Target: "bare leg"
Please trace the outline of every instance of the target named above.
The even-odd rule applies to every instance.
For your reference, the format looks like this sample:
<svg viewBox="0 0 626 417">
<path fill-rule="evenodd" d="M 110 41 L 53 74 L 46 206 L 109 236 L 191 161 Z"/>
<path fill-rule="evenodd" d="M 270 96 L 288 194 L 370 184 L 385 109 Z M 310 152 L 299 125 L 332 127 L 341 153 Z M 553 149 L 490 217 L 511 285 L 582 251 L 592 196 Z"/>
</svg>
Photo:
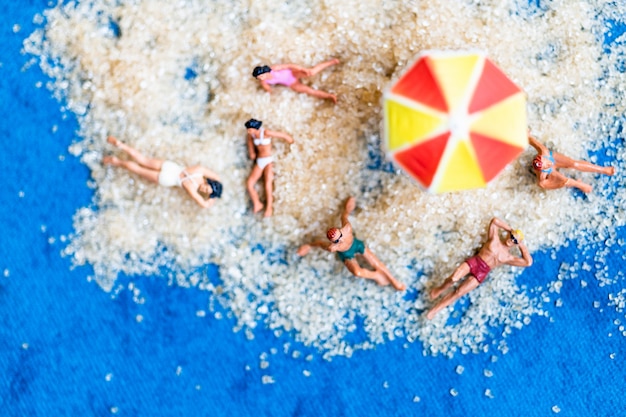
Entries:
<svg viewBox="0 0 626 417">
<path fill-rule="evenodd" d="M 271 217 L 273 213 L 273 181 L 274 177 L 273 170 L 273 163 L 269 163 L 264 169 L 264 177 L 266 197 L 266 209 L 263 217 Z"/>
<path fill-rule="evenodd" d="M 310 68 L 311 74 L 312 77 L 325 69 L 334 65 L 339 64 L 339 60 L 337 59 L 331 59 L 333 60 L 326 61 L 316 65 L 314 67 Z"/>
<path fill-rule="evenodd" d="M 465 262 L 464 262 L 459 265 L 451 275 L 444 281 L 442 285 L 431 290 L 430 295 L 430 299 L 433 300 L 437 298 L 449 288 L 456 282 L 457 282 L 462 278 L 470 273 L 470 269 L 469 265 Z"/>
<path fill-rule="evenodd" d="M 602 174 L 612 176 L 615 172 L 615 168 L 610 166 L 606 167 L 599 166 L 586 161 L 579 160 L 575 160 L 568 157 L 559 153 L 554 152 L 553 154 L 557 168 L 565 168 L 574 169 L 583 172 L 589 172 Z"/>
<path fill-rule="evenodd" d="M 149 168 L 142 166 L 135 162 L 131 161 L 121 160 L 115 157 L 109 156 L 103 158 L 103 164 L 121 167 L 131 172 L 136 174 L 145 179 L 151 182 L 158 184 L 158 180 L 159 172 Z"/>
<path fill-rule="evenodd" d="M 319 98 L 332 100 L 335 103 L 337 103 L 337 99 L 336 95 L 322 91 L 314 89 L 297 81 L 291 85 L 291 89 L 297 92 L 307 94 Z"/>
<path fill-rule="evenodd" d="M 359 278 L 370 279 L 374 281 L 379 285 L 386 286 L 390 284 L 390 282 L 386 276 L 381 272 L 377 270 L 373 271 L 361 267 L 355 259 L 344 260 L 344 263 L 348 270 L 355 276 Z"/>
<path fill-rule="evenodd" d="M 441 310 L 450 305 L 466 294 L 480 285 L 478 281 L 473 275 L 469 275 L 454 291 L 450 292 L 443 297 L 427 314 L 427 318 L 430 320 Z"/>
<path fill-rule="evenodd" d="M 255 162 L 251 173 L 247 180 L 247 189 L 253 204 L 253 212 L 256 213 L 260 211 L 263 207 L 263 205 L 260 200 L 258 194 L 255 189 L 255 185 L 263 174 L 263 172 Z"/>
<path fill-rule="evenodd" d="M 375 270 L 380 272 L 385 275 L 388 281 L 395 289 L 399 291 L 403 291 L 406 289 L 406 285 L 396 279 L 382 262 L 367 248 L 366 248 L 363 255 L 366 260 L 373 266 Z"/>
<path fill-rule="evenodd" d="M 592 186 L 581 181 L 576 180 L 571 178 L 568 178 L 564 186 L 567 187 L 572 187 L 577 188 L 586 193 L 590 193 L 591 192 L 593 188 Z"/>
<path fill-rule="evenodd" d="M 132 158 L 140 165 L 144 167 L 148 168 L 152 170 L 160 171 L 164 160 L 150 158 L 146 157 L 137 150 L 111 136 L 109 136 L 107 140 L 109 143 L 119 148 L 128 154 Z"/>
</svg>

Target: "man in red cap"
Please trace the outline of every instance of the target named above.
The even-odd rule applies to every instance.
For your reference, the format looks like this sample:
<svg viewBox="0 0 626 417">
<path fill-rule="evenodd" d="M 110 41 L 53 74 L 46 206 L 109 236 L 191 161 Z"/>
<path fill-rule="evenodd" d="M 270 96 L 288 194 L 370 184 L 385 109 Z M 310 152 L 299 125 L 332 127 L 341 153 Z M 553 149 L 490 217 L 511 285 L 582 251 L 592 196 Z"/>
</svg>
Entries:
<svg viewBox="0 0 626 417">
<path fill-rule="evenodd" d="M 365 247 L 364 243 L 354 237 L 351 224 L 348 220 L 349 214 L 355 209 L 356 203 L 354 197 L 350 197 L 347 201 L 341 217 L 342 224 L 342 228 L 332 228 L 328 229 L 327 234 L 328 241 L 316 241 L 300 246 L 297 252 L 299 256 L 305 256 L 313 246 L 319 247 L 330 252 L 335 252 L 351 273 L 357 277 L 374 280 L 378 284 L 382 286 L 386 286 L 390 284 L 397 290 L 402 291 L 406 289 L 406 285 L 395 279 L 391 273 L 386 267 L 369 249 Z M 361 267 L 355 258 L 357 254 L 363 257 L 374 269 L 373 271 L 369 269 Z"/>
</svg>

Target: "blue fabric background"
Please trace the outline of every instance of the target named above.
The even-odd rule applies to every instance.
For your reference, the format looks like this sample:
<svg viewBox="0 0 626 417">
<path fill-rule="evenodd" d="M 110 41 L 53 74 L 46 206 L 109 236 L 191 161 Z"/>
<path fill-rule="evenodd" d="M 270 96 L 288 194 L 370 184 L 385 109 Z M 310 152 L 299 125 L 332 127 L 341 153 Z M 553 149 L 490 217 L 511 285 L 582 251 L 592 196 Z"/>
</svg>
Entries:
<svg viewBox="0 0 626 417">
<path fill-rule="evenodd" d="M 139 305 L 132 300 L 132 292 L 125 290 L 116 295 L 103 292 L 95 283 L 87 281 L 89 266 L 72 270 L 69 259 L 59 256 L 64 244 L 57 239 L 73 231 L 71 220 L 77 208 L 90 205 L 92 191 L 86 187 L 90 172 L 66 151 L 78 127 L 72 116 L 64 120 L 59 105 L 45 88 L 36 88 L 35 83 L 46 80 L 36 65 L 25 71 L 21 70 L 29 58 L 20 54 L 22 40 L 33 31 L 32 16 L 48 7 L 45 0 L 16 1 L 0 0 L 0 157 L 2 177 L 0 200 L 0 416 L 340 416 L 551 416 L 556 405 L 562 416 L 625 416 L 626 412 L 624 359 L 626 344 L 614 321 L 625 317 L 607 305 L 607 294 L 619 292 L 623 283 L 601 288 L 590 272 L 580 271 L 580 278 L 564 282 L 561 297 L 564 306 L 549 308 L 553 319 L 534 317 L 532 323 L 508 337 L 509 354 L 503 355 L 496 351 L 477 355 L 457 355 L 453 359 L 423 356 L 421 343 L 389 342 L 373 350 L 324 361 L 317 352 L 294 342 L 289 334 L 277 338 L 267 330 L 258 329 L 252 342 L 242 332 L 233 333 L 234 320 L 197 316 L 196 311 L 208 309 L 206 292 L 169 286 L 163 278 L 132 277 L 147 302 Z M 536 265 L 518 278 L 531 287 L 556 276 L 561 261 L 572 262 L 575 256 L 593 263 L 594 247 L 584 255 L 567 248 L 560 251 L 555 262 L 544 254 L 536 254 Z M 279 353 L 268 356 L 269 368 L 259 369 L 259 355 L 277 348 Z M 304 353 L 297 359 L 283 353 L 284 343 Z M 610 270 L 618 270 L 624 248 L 617 249 Z M 260 378 L 270 374 L 277 382 L 263 385 Z M 454 370 L 459 364 L 466 369 L 459 376 Z M 303 359 L 310 352 L 315 357 L 310 363 Z M 584 289 L 579 285 L 582 278 L 590 284 Z M 130 279 L 121 276 L 119 282 L 125 286 Z M 21 30 L 14 34 L 13 24 L 21 25 Z M 135 318 L 139 313 L 145 319 L 139 324 Z M 494 398 L 484 395 L 489 388 Z M 485 368 L 494 374 L 485 377 Z"/>
</svg>

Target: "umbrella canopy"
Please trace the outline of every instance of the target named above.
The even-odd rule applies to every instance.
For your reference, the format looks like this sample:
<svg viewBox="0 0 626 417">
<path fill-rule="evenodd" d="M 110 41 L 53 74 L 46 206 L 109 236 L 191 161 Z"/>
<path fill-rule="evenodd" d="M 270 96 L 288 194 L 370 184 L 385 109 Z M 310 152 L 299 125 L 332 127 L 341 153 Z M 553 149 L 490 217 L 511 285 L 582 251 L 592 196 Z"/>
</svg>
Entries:
<svg viewBox="0 0 626 417">
<path fill-rule="evenodd" d="M 501 70 L 480 52 L 444 52 L 430 51 L 422 54 L 401 78 L 384 93 L 385 140 L 390 157 L 427 190 L 436 193 L 483 187 L 528 146 L 525 95 Z"/>
</svg>

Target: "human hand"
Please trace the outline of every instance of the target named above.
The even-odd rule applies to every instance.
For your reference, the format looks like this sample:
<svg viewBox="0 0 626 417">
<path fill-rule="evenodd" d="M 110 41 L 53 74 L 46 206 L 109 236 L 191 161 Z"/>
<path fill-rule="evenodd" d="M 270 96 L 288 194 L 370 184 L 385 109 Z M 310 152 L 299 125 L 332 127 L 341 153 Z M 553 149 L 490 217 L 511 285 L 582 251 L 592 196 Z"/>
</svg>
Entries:
<svg viewBox="0 0 626 417">
<path fill-rule="evenodd" d="M 351 196 L 348 199 L 345 206 L 347 212 L 350 213 L 354 210 L 356 206 L 356 202 L 355 198 Z"/>
<path fill-rule="evenodd" d="M 308 254 L 311 248 L 311 246 L 307 244 L 303 244 L 305 245 L 302 245 L 298 248 L 297 253 L 300 256 L 304 256 Z"/>
</svg>

